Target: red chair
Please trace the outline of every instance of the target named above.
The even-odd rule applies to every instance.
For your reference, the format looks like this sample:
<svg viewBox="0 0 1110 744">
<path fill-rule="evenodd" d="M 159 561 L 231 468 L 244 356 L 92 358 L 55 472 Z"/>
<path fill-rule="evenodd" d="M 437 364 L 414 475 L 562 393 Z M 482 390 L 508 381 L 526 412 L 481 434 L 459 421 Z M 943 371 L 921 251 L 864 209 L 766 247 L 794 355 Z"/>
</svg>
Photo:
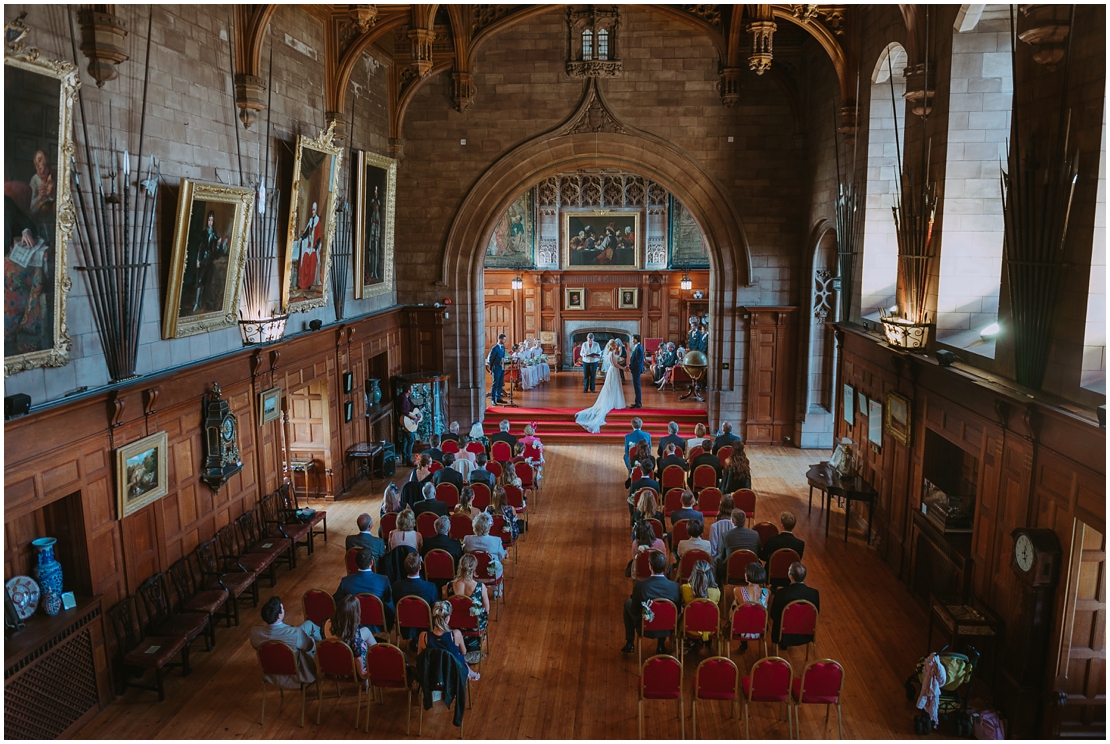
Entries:
<svg viewBox="0 0 1110 744">
<path fill-rule="evenodd" d="M 718 648 L 721 644 L 720 619 L 720 609 L 718 604 L 708 599 L 698 598 L 691 601 L 684 609 L 682 615 L 682 638 L 701 639 L 706 632 L 710 635 L 709 641 L 717 641 Z M 677 643 L 680 661 L 684 661 L 684 643 Z"/>
<path fill-rule="evenodd" d="M 493 460 L 499 462 L 509 462 L 512 458 L 512 449 L 508 443 L 504 441 L 496 441 L 492 443 L 491 452 Z"/>
<path fill-rule="evenodd" d="M 333 617 L 335 610 L 335 603 L 331 594 L 325 591 L 316 589 L 309 589 L 302 596 L 303 615 L 308 620 L 312 622 L 321 629 L 325 628 L 328 621 Z"/>
<path fill-rule="evenodd" d="M 795 716 L 796 730 L 800 738 L 800 714 L 798 708 L 800 704 L 826 704 L 825 726 L 828 724 L 830 706 L 835 705 L 838 715 L 839 738 L 843 740 L 842 715 L 840 705 L 840 698 L 842 690 L 844 673 L 841 664 L 831 659 L 820 659 L 807 665 L 800 678 L 793 679 L 791 687 L 791 695 Z"/>
<path fill-rule="evenodd" d="M 672 512 L 682 508 L 681 497 L 685 489 L 679 488 L 673 488 L 664 492 L 663 510 L 665 518 L 669 519 Z"/>
<path fill-rule="evenodd" d="M 779 534 L 779 530 L 777 526 L 772 523 L 764 521 L 754 525 L 752 529 L 759 534 L 761 545 L 766 543 L 769 538 Z"/>
<path fill-rule="evenodd" d="M 477 617 L 470 613 L 474 606 L 473 601 L 467 597 L 452 596 L 448 600 L 451 605 L 452 611 L 448 625 L 453 630 L 459 630 L 465 638 L 479 638 L 479 650 L 483 639 L 485 642 L 485 655 L 490 653 L 490 643 L 488 629 L 480 629 Z"/>
<path fill-rule="evenodd" d="M 582 366 L 581 355 L 581 345 L 576 345 L 573 349 L 572 353 L 573 359 L 573 366 L 578 367 Z"/>
<path fill-rule="evenodd" d="M 742 584 L 746 583 L 745 573 L 748 564 L 761 562 L 757 554 L 749 550 L 744 549 L 735 551 L 729 555 L 726 574 L 726 584 Z"/>
<path fill-rule="evenodd" d="M 441 462 L 433 460 L 430 466 L 429 471 L 431 475 L 438 471 L 443 469 L 444 465 Z"/>
<path fill-rule="evenodd" d="M 508 485 L 503 487 L 507 503 L 513 507 L 518 518 L 523 518 L 526 526 L 525 535 L 525 539 L 527 539 L 527 534 L 528 518 L 526 504 L 525 505 L 523 490 L 519 487 Z"/>
<path fill-rule="evenodd" d="M 475 579 L 484 585 L 486 592 L 500 589 L 489 596 L 494 599 L 495 607 L 495 620 L 499 620 L 500 605 L 506 603 L 506 586 L 504 582 L 504 571 L 498 577 L 492 566 L 492 556 L 485 551 L 478 550 L 472 553 L 478 561 L 475 571 Z"/>
<path fill-rule="evenodd" d="M 527 460 L 531 460 L 535 462 L 540 462 L 543 458 L 542 449 L 533 441 L 526 441 L 522 457 L 523 456 Z"/>
<path fill-rule="evenodd" d="M 749 723 L 749 704 L 759 702 L 783 703 L 789 701 L 792 675 L 792 668 L 788 661 L 780 657 L 775 656 L 759 659 L 751 669 L 751 674 L 743 678 L 741 685 L 744 696 L 744 708 L 745 738 L 750 738 Z M 792 721 L 788 714 L 788 725 L 790 737 L 793 738 L 793 730 Z"/>
<path fill-rule="evenodd" d="M 768 563 L 768 581 L 772 589 L 789 585 L 789 568 L 792 563 L 800 561 L 798 554 L 793 549 L 781 548 L 772 554 Z"/>
<path fill-rule="evenodd" d="M 733 447 L 729 446 L 723 446 L 718 451 L 718 457 L 722 468 L 724 468 L 733 453 Z"/>
<path fill-rule="evenodd" d="M 508 525 L 506 519 L 501 515 L 494 515 L 492 521 L 490 535 L 500 538 L 507 554 L 511 552 L 513 560 L 511 576 L 515 577 L 515 568 L 517 561 L 516 541 L 512 535 L 512 529 Z"/>
<path fill-rule="evenodd" d="M 360 604 L 360 625 L 377 627 L 388 630 L 383 602 L 378 596 L 367 593 L 359 593 L 356 596 Z"/>
<path fill-rule="evenodd" d="M 424 564 L 426 579 L 432 582 L 443 581 L 448 582 L 454 579 L 456 568 L 453 556 L 445 550 L 439 549 L 433 549 L 424 556 Z"/>
<path fill-rule="evenodd" d="M 684 540 L 689 539 L 688 526 L 688 520 L 682 519 L 672 524 L 671 539 L 672 550 L 676 551 L 679 544 Z"/>
<path fill-rule="evenodd" d="M 397 512 L 388 512 L 380 518 L 380 537 L 388 543 L 390 534 L 396 529 L 396 525 L 398 514 Z"/>
<path fill-rule="evenodd" d="M 650 524 L 657 539 L 662 539 L 665 531 L 662 523 L 658 519 L 650 518 L 646 521 Z"/>
<path fill-rule="evenodd" d="M 633 483 L 639 480 L 643 477 L 643 469 L 638 465 L 631 470 L 630 479 Z"/>
<path fill-rule="evenodd" d="M 484 483 L 470 483 L 473 492 L 472 507 L 479 509 L 484 509 L 490 505 L 491 501 L 491 489 Z"/>
<path fill-rule="evenodd" d="M 711 518 L 716 519 L 719 513 L 720 503 L 723 495 L 719 489 L 715 487 L 709 487 L 701 491 L 699 495 L 697 508 L 705 518 Z"/>
<path fill-rule="evenodd" d="M 474 534 L 472 520 L 470 516 L 465 514 L 455 514 L 450 517 L 451 520 L 450 537 L 461 541 L 464 537 Z"/>
<path fill-rule="evenodd" d="M 651 575 L 651 571 L 649 563 L 650 555 L 654 552 L 662 552 L 660 551 L 646 550 L 638 553 L 635 559 L 632 579 L 634 583 L 640 579 L 646 578 Z"/>
<path fill-rule="evenodd" d="M 436 486 L 435 499 L 436 500 L 447 505 L 449 509 L 454 509 L 459 504 L 459 489 L 452 483 L 446 482 L 442 482 Z"/>
<path fill-rule="evenodd" d="M 345 566 L 347 575 L 354 574 L 358 569 L 355 560 L 357 555 L 363 548 L 349 548 L 345 554 Z"/>
<path fill-rule="evenodd" d="M 481 442 L 477 441 L 472 441 L 465 446 L 466 451 L 472 453 L 476 455 L 481 454 L 486 452 L 485 447 Z"/>
<path fill-rule="evenodd" d="M 406 661 L 404 653 L 398 647 L 388 643 L 378 643 L 368 649 L 366 659 L 367 674 L 372 694 L 382 690 L 381 700 L 384 704 L 384 689 L 405 690 L 407 697 L 407 709 L 406 736 L 409 732 L 411 720 L 412 695 L 406 673 Z M 370 718 L 368 709 L 366 732 L 369 731 Z"/>
<path fill-rule="evenodd" d="M 430 631 L 432 627 L 432 610 L 425 599 L 415 596 L 406 596 L 397 600 L 396 605 L 395 624 L 396 636 L 399 642 L 404 631 L 409 629 Z"/>
<path fill-rule="evenodd" d="M 693 460 L 698 456 L 704 453 L 704 450 L 702 446 L 694 446 L 690 451 L 687 456 L 688 463 L 692 463 Z"/>
<path fill-rule="evenodd" d="M 799 635 L 810 636 L 810 640 L 806 644 L 806 656 L 804 660 L 808 661 L 809 649 L 813 647 L 815 659 L 817 655 L 815 638 L 819 613 L 815 605 L 805 600 L 796 600 L 787 604 L 783 611 L 780 626 L 780 638 L 784 635 Z M 776 643 L 779 639 L 773 639 Z"/>
<path fill-rule="evenodd" d="M 705 488 L 715 488 L 717 485 L 717 476 L 716 471 L 712 466 L 703 464 L 695 468 L 693 476 L 693 489 L 696 493 Z"/>
<path fill-rule="evenodd" d="M 662 344 L 663 340 L 662 338 L 653 338 L 644 338 L 644 350 L 646 354 L 654 354 Z"/>
<path fill-rule="evenodd" d="M 662 476 L 661 486 L 664 492 L 672 488 L 683 489 L 686 481 L 686 472 L 679 465 L 669 465 L 664 470 Z"/>
<path fill-rule="evenodd" d="M 701 550 L 691 550 L 682 556 L 679 563 L 678 575 L 676 581 L 680 583 L 688 582 L 692 573 L 695 564 L 699 561 L 706 561 L 711 567 L 714 565 L 712 557 L 706 552 Z"/>
<path fill-rule="evenodd" d="M 340 682 L 351 681 L 356 685 L 357 704 L 354 728 L 357 730 L 361 716 L 361 698 L 363 689 L 368 687 L 366 675 L 360 671 L 359 666 L 351 649 L 346 643 L 338 639 L 331 638 L 315 641 L 315 659 L 317 671 L 318 706 L 316 724 L 320 725 L 323 698 L 321 681 L 327 680 L 336 682 L 337 693 L 341 698 Z M 369 714 L 369 689 L 368 694 L 368 716 Z"/>
<path fill-rule="evenodd" d="M 666 632 L 672 635 L 678 632 L 679 616 L 677 607 L 667 599 L 656 599 L 651 602 L 653 617 L 651 621 L 646 620 L 641 614 L 641 627 L 638 642 L 638 662 L 643 665 L 642 654 L 642 643 L 647 632 Z M 650 570 L 644 576 L 650 575 Z"/>
<path fill-rule="evenodd" d="M 750 521 L 754 519 L 754 515 L 756 503 L 755 493 L 750 489 L 739 489 L 732 494 L 734 499 L 734 507 L 745 512 L 747 520 Z"/>
<path fill-rule="evenodd" d="M 439 516 L 433 512 L 423 512 L 417 516 L 416 525 L 418 533 L 425 539 L 435 536 L 435 523 Z"/>
<path fill-rule="evenodd" d="M 514 472 L 521 482 L 521 488 L 527 491 L 536 489 L 536 484 L 534 471 L 531 465 L 526 462 L 518 462 L 513 464 Z"/>
<path fill-rule="evenodd" d="M 496 479 L 499 479 L 503 473 L 503 467 L 501 463 L 494 460 L 488 460 L 486 466 L 486 470 L 493 474 Z"/>
<path fill-rule="evenodd" d="M 729 633 L 726 641 L 728 654 L 731 655 L 731 641 L 738 641 L 744 642 L 757 640 L 761 642 L 764 656 L 768 655 L 766 642 L 768 611 L 766 607 L 756 602 L 750 602 L 739 605 L 733 612 L 729 624 Z"/>
<path fill-rule="evenodd" d="M 692 722 L 693 730 L 692 737 L 696 740 L 697 700 L 721 700 L 730 702 L 730 709 L 738 706 L 740 697 L 739 686 L 740 676 L 738 668 L 732 660 L 722 656 L 707 658 L 699 664 L 695 673 L 692 685 Z M 739 731 L 739 716 L 737 716 L 738 733 Z"/>
<path fill-rule="evenodd" d="M 263 688 L 261 720 L 260 724 L 264 727 L 264 716 L 265 712 L 267 676 L 289 676 L 293 678 L 298 678 L 297 662 L 294 651 L 286 644 L 276 641 L 265 641 L 255 650 L 261 667 Z M 308 684 L 299 683 L 302 694 L 301 726 L 303 729 L 305 712 L 306 690 Z M 281 685 L 276 685 L 279 690 L 282 700 L 284 695 Z"/>
<path fill-rule="evenodd" d="M 445 453 L 457 454 L 461 451 L 458 442 L 451 440 L 444 440 L 441 446 L 441 450 Z"/>
<path fill-rule="evenodd" d="M 649 699 L 660 700 L 678 700 L 681 735 L 684 739 L 684 706 L 682 690 L 682 665 L 675 657 L 668 655 L 651 656 L 643 665 L 638 687 L 639 691 L 638 712 L 639 738 L 643 740 L 644 716 L 644 701 Z"/>
</svg>

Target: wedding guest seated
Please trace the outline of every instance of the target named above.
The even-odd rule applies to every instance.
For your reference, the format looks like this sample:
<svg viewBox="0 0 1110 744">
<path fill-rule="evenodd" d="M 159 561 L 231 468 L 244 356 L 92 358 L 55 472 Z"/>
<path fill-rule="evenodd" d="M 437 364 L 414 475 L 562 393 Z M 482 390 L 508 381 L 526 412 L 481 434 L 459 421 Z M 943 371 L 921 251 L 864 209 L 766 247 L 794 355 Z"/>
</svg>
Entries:
<svg viewBox="0 0 1110 744">
<path fill-rule="evenodd" d="M 796 552 L 799 559 L 803 557 L 805 542 L 794 535 L 793 530 L 796 524 L 796 519 L 790 511 L 783 511 L 780 515 L 780 522 L 783 530 L 771 537 L 763 545 L 759 556 L 767 565 L 768 572 L 770 568 L 769 561 L 774 552 L 780 549 L 789 549 Z M 775 585 L 776 589 L 781 587 Z"/>
<path fill-rule="evenodd" d="M 668 370 L 672 368 L 676 362 L 675 355 L 675 343 L 669 342 L 660 347 L 657 351 L 651 369 L 652 377 L 655 384 L 660 384 L 663 380 Z"/>
<path fill-rule="evenodd" d="M 632 557 L 629 570 L 626 574 L 634 578 L 644 578 L 635 576 L 636 569 L 635 562 L 640 553 L 650 550 L 655 550 L 665 553 L 666 547 L 662 539 L 657 537 L 650 523 L 642 518 L 635 521 Z"/>
<path fill-rule="evenodd" d="M 402 503 L 410 508 L 423 498 L 423 487 L 426 482 L 431 484 L 433 475 L 430 471 L 431 459 L 425 454 L 421 454 L 418 459 L 417 466 L 414 470 L 412 476 L 404 485 L 401 490 Z"/>
<path fill-rule="evenodd" d="M 435 523 L 436 534 L 423 540 L 419 554 L 423 557 L 429 552 L 436 549 L 443 550 L 450 554 L 457 564 L 459 559 L 462 555 L 462 549 L 459 541 L 449 536 L 451 523 L 449 517 L 439 517 Z"/>
<path fill-rule="evenodd" d="M 485 630 L 488 624 L 489 606 L 489 598 L 484 586 L 476 580 L 475 573 L 477 566 L 477 559 L 472 554 L 466 554 L 461 557 L 457 563 L 457 570 L 454 579 L 446 585 L 446 592 L 447 598 L 453 596 L 470 598 L 473 604 L 471 615 L 476 618 L 478 630 Z M 480 650 L 480 637 L 474 636 L 465 639 L 468 652 Z"/>
<path fill-rule="evenodd" d="M 667 559 L 664 553 L 653 553 L 648 560 L 652 576 L 637 581 L 628 600 L 623 603 L 623 619 L 625 631 L 625 644 L 621 649 L 621 653 L 630 654 L 635 651 L 635 637 L 640 628 L 644 602 L 648 600 L 666 599 L 672 602 L 678 610 L 682 608 L 682 594 L 679 586 L 664 575 Z M 672 631 L 649 631 L 644 636 L 657 639 L 657 654 L 666 653 L 666 637 L 673 635 Z"/>
<path fill-rule="evenodd" d="M 417 651 L 419 656 L 428 646 L 449 652 L 458 659 L 462 667 L 467 673 L 469 680 L 474 681 L 480 679 L 480 675 L 471 669 L 465 659 L 466 648 L 461 631 L 451 629 L 449 624 L 452 612 L 452 605 L 446 601 L 439 601 L 432 607 L 433 627 L 431 631 L 421 631 L 418 640 Z"/>
<path fill-rule="evenodd" d="M 657 478 L 661 483 L 663 471 L 669 466 L 674 465 L 681 468 L 683 472 L 688 472 L 688 464 L 684 457 L 680 454 L 675 444 L 671 442 L 666 445 L 663 456 L 658 463 Z"/>
<path fill-rule="evenodd" d="M 671 512 L 670 517 L 672 527 L 677 522 L 683 519 L 689 520 L 688 524 L 695 521 L 700 522 L 704 525 L 704 516 L 694 508 L 695 500 L 695 495 L 691 490 L 685 490 L 681 496 L 681 508 Z"/>
<path fill-rule="evenodd" d="M 746 515 L 743 510 L 734 508 L 731 514 L 733 528 L 722 535 L 719 541 L 718 548 L 715 558 L 717 564 L 718 578 L 722 580 L 726 574 L 728 557 L 737 550 L 749 550 L 758 556 L 761 546 L 759 534 L 750 528 L 745 527 Z"/>
<path fill-rule="evenodd" d="M 363 513 L 357 518 L 356 523 L 360 533 L 346 536 L 345 549 L 362 548 L 370 550 L 375 563 L 386 553 L 386 546 L 383 540 L 372 533 L 373 521 L 371 515 Z"/>
<path fill-rule="evenodd" d="M 661 488 L 659 482 L 653 478 L 655 463 L 654 459 L 649 455 L 633 463 L 640 467 L 643 473 L 642 477 L 631 483 L 630 486 L 627 500 L 629 505 L 630 517 L 634 509 L 633 502 L 637 494 L 644 488 L 651 488 L 657 493 L 661 493 Z"/>
<path fill-rule="evenodd" d="M 660 508 L 658 499 L 656 493 L 650 490 L 646 490 L 639 493 L 636 497 L 636 503 L 634 506 L 633 521 L 653 519 L 657 519 L 662 524 L 664 524 L 664 515 Z"/>
<path fill-rule="evenodd" d="M 688 552 L 692 550 L 700 550 L 712 555 L 710 552 L 711 546 L 709 542 L 701 537 L 704 531 L 704 523 L 696 520 L 689 520 L 687 524 L 687 529 L 689 537 L 679 543 L 675 551 L 678 558 L 680 559 Z"/>
<path fill-rule="evenodd" d="M 471 469 L 469 479 L 470 483 L 482 482 L 488 485 L 492 489 L 496 482 L 495 476 L 484 467 L 488 461 L 486 454 L 478 454 L 475 461 L 475 467 Z"/>
<path fill-rule="evenodd" d="M 330 635 L 344 642 L 351 650 L 359 669 L 359 673 L 364 675 L 366 671 L 365 663 L 366 655 L 369 647 L 378 643 L 369 629 L 360 626 L 361 606 L 357 598 L 351 594 L 336 602 L 335 612 L 330 621 Z"/>
<path fill-rule="evenodd" d="M 411 508 L 405 508 L 398 516 L 396 529 L 391 533 L 388 545 L 391 550 L 401 545 L 406 545 L 419 552 L 423 537 L 415 530 L 415 516 Z"/>
<path fill-rule="evenodd" d="M 429 453 L 427 451 L 420 453 L 417 458 L 414 469 L 409 478 L 409 482 L 418 482 L 422 483 L 430 481 L 432 476 L 431 467 L 432 459 Z"/>
<path fill-rule="evenodd" d="M 523 444 L 526 448 L 538 450 L 540 455 L 538 460 L 534 457 L 532 458 L 534 467 L 545 462 L 543 455 L 543 445 L 541 440 L 536 436 L 533 424 L 526 424 L 523 431 L 525 435 L 519 439 L 518 443 Z"/>
<path fill-rule="evenodd" d="M 489 553 L 497 562 L 497 567 L 492 578 L 499 578 L 503 572 L 503 566 L 501 565 L 507 554 L 500 537 L 491 536 L 490 531 L 492 527 L 492 518 L 489 514 L 481 513 L 473 520 L 473 528 L 474 534 L 466 536 L 463 540 L 463 548 L 465 552 L 472 553 L 479 550 Z"/>
<path fill-rule="evenodd" d="M 424 484 L 422 495 L 423 499 L 415 504 L 412 509 L 414 516 L 418 518 L 422 513 L 431 512 L 439 516 L 444 516 L 448 514 L 450 510 L 447 504 L 435 499 L 435 486 L 430 482 Z"/>
<path fill-rule="evenodd" d="M 712 467 L 715 473 L 717 483 L 720 484 L 722 470 L 719 458 L 711 452 L 712 444 L 712 440 L 708 439 L 702 441 L 703 453 L 698 455 L 690 461 L 689 482 L 692 488 L 694 473 L 698 467 L 704 465 L 708 465 Z"/>
<path fill-rule="evenodd" d="M 735 447 L 741 440 L 736 435 L 732 434 L 732 427 L 731 423 L 726 421 L 721 424 L 721 434 L 717 436 L 713 443 L 712 452 L 715 456 L 723 446 L 731 446 Z"/>
<path fill-rule="evenodd" d="M 472 426 L 468 435 L 465 443 L 477 442 L 482 445 L 486 454 L 489 455 L 490 441 L 485 435 L 481 422 L 475 422 Z"/>
<path fill-rule="evenodd" d="M 695 447 L 703 446 L 707 433 L 707 429 L 704 423 L 699 423 L 695 426 L 694 437 L 688 440 L 687 440 L 685 452 L 688 454 Z"/>
<path fill-rule="evenodd" d="M 451 514 L 464 514 L 471 520 L 483 511 L 473 506 L 473 500 L 474 494 L 473 489 L 469 486 L 465 486 L 460 493 L 459 503 Z"/>
<path fill-rule="evenodd" d="M 768 604 L 769 592 L 766 586 L 767 578 L 767 572 L 759 562 L 752 562 L 747 565 L 745 572 L 745 583 L 734 587 L 733 594 L 733 601 L 729 610 L 729 617 L 741 605 L 747 603 L 757 603 L 766 608 Z M 747 640 L 757 640 L 760 636 L 757 632 L 748 634 L 743 634 L 740 649 L 743 654 L 747 649 Z"/>
<path fill-rule="evenodd" d="M 493 443 L 500 441 L 506 442 L 509 446 L 511 451 L 518 441 L 516 437 L 509 432 L 510 426 L 510 422 L 506 419 L 502 419 L 499 424 L 499 432 L 493 435 L 489 439 L 491 448 Z"/>
<path fill-rule="evenodd" d="M 436 472 L 433 476 L 433 484 L 437 486 L 443 483 L 449 483 L 455 485 L 457 489 L 461 490 L 464 485 L 464 481 L 460 472 L 453 467 L 456 461 L 456 456 L 452 453 L 445 453 L 443 456 L 443 463 L 444 467 Z"/>
<path fill-rule="evenodd" d="M 650 455 L 651 447 L 651 438 L 649 433 L 642 430 L 643 423 L 641 418 L 637 417 L 632 417 L 631 422 L 632 429 L 624 438 L 624 461 L 627 469 L 631 472 L 632 466 L 630 457 L 631 453 L 640 442 L 646 442 L 648 450 L 647 454 Z"/>
<path fill-rule="evenodd" d="M 668 434 L 660 439 L 657 449 L 657 457 L 661 457 L 665 456 L 667 446 L 672 443 L 676 449 L 684 449 L 686 445 L 686 440 L 678 435 L 679 427 L 676 422 L 672 421 L 668 423 Z"/>
<path fill-rule="evenodd" d="M 734 446 L 733 455 L 727 459 L 721 482 L 721 492 L 731 494 L 738 490 L 751 488 L 751 474 L 750 463 L 746 455 L 743 444 L 739 443 Z"/>
<path fill-rule="evenodd" d="M 392 594 L 395 603 L 408 596 L 415 596 L 425 600 L 430 608 L 439 600 L 439 591 L 434 584 L 421 578 L 422 561 L 418 553 L 410 553 L 405 557 L 404 566 L 406 577 L 392 584 Z M 417 629 L 407 628 L 404 637 L 411 640 L 415 638 L 418 633 Z"/>
<path fill-rule="evenodd" d="M 301 684 L 310 684 L 315 681 L 314 668 L 315 643 L 302 627 L 288 625 L 284 623 L 285 611 L 280 598 L 274 595 L 262 606 L 260 614 L 265 625 L 252 628 L 250 632 L 250 643 L 256 650 L 263 642 L 274 641 L 284 643 L 293 650 L 296 660 L 297 675 L 266 675 L 265 682 L 284 688 L 298 689 Z"/>
<path fill-rule="evenodd" d="M 715 604 L 720 604 L 721 590 L 717 585 L 711 565 L 706 561 L 697 561 L 694 566 L 688 583 L 684 583 L 681 587 L 683 605 L 687 606 L 695 599 L 708 599 Z M 710 640 L 712 634 L 708 631 L 702 631 L 698 639 L 687 639 L 687 650 L 696 653 Z"/>
<path fill-rule="evenodd" d="M 441 436 L 441 442 L 449 440 L 459 442 L 460 440 L 460 428 L 457 421 L 452 421 L 449 427 L 449 431 Z"/>
<path fill-rule="evenodd" d="M 677 347 L 673 342 L 668 342 L 668 357 L 665 359 L 671 363 L 664 366 L 661 377 L 657 382 L 657 387 L 661 390 L 668 384 L 673 383 L 675 369 L 680 366 L 685 355 L 686 349 L 680 346 Z"/>
<path fill-rule="evenodd" d="M 487 510 L 488 515 L 501 515 L 511 530 L 512 540 L 518 539 L 522 525 L 520 520 L 516 518 L 515 508 L 508 504 L 505 491 L 503 486 L 499 485 L 494 487 L 491 497 L 491 503 Z M 493 536 L 500 538 L 500 535 Z"/>
<path fill-rule="evenodd" d="M 385 487 L 380 512 L 380 517 L 388 513 L 401 511 L 403 504 L 401 498 L 401 491 L 395 483 L 391 482 Z"/>
<path fill-rule="evenodd" d="M 459 473 L 463 480 L 463 484 L 469 482 L 469 476 L 474 466 L 473 462 L 468 458 L 460 456 L 456 458 L 451 467 Z"/>
<path fill-rule="evenodd" d="M 776 591 L 773 598 L 770 613 L 772 625 L 771 634 L 771 640 L 779 645 L 780 649 L 806 644 L 813 640 L 813 635 L 787 634 L 781 635 L 781 623 L 783 611 L 789 603 L 798 600 L 803 600 L 811 602 L 820 611 L 819 591 L 806 585 L 805 581 L 807 572 L 805 566 L 799 562 L 795 562 L 789 567 L 790 585 Z"/>
<path fill-rule="evenodd" d="M 721 498 L 717 517 L 709 531 L 708 538 L 711 547 L 710 554 L 715 557 L 718 551 L 721 539 L 725 533 L 733 529 L 733 525 L 731 521 L 731 515 L 734 509 L 734 498 L 730 495 L 726 495 Z"/>
<path fill-rule="evenodd" d="M 425 450 L 422 454 L 427 454 L 431 460 L 442 463 L 444 454 L 440 448 L 441 440 L 440 436 L 436 434 L 429 435 L 429 448 Z"/>
<path fill-rule="evenodd" d="M 389 579 L 385 576 L 375 573 L 373 569 L 374 565 L 369 550 L 361 550 L 355 555 L 356 572 L 342 578 L 336 591 L 333 596 L 337 603 L 345 597 L 364 593 L 376 596 L 382 601 L 385 611 L 387 626 L 392 626 L 394 607 Z M 370 626 L 370 632 L 376 634 L 382 632 L 383 628 L 379 626 Z"/>
<path fill-rule="evenodd" d="M 522 482 L 520 478 L 516 473 L 514 468 L 504 467 L 501 474 L 502 475 L 494 477 L 498 486 L 514 486 L 518 488 L 522 487 Z"/>
</svg>

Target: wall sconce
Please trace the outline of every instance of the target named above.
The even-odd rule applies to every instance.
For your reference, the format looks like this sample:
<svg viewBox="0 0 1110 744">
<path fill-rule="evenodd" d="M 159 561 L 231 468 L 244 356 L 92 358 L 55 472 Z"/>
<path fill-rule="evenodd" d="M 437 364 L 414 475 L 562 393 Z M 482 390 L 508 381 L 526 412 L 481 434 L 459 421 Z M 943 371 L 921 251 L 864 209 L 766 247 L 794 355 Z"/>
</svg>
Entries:
<svg viewBox="0 0 1110 744">
<path fill-rule="evenodd" d="M 692 281 L 687 273 L 685 271 L 680 282 L 680 286 L 683 291 L 689 291 L 692 287 Z"/>
<path fill-rule="evenodd" d="M 521 276 L 518 275 L 512 280 L 511 285 L 512 289 L 518 291 L 523 289 L 523 281 Z"/>
<path fill-rule="evenodd" d="M 240 319 L 239 324 L 244 345 L 253 345 L 267 343 L 279 340 L 283 337 L 289 315 L 282 314 L 268 318 L 254 319 Z"/>
</svg>

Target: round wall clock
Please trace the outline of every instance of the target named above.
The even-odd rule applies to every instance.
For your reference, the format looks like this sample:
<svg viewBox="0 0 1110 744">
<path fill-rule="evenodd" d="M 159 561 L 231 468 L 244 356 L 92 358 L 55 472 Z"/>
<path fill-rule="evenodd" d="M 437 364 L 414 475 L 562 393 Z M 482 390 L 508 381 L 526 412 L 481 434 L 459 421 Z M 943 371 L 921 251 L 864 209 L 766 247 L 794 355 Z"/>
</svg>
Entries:
<svg viewBox="0 0 1110 744">
<path fill-rule="evenodd" d="M 1029 572 L 1033 567 L 1035 552 L 1031 539 L 1027 534 L 1020 534 L 1014 542 L 1013 550 L 1015 562 L 1019 569 L 1025 572 Z"/>
</svg>

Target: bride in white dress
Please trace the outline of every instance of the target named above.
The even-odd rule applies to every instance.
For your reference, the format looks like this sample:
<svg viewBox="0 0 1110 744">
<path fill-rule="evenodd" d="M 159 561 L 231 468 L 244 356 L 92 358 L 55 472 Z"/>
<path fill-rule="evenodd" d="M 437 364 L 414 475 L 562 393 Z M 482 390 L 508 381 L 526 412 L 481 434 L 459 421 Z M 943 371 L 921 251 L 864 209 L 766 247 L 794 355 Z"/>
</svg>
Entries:
<svg viewBox="0 0 1110 744">
<path fill-rule="evenodd" d="M 576 422 L 591 433 L 599 433 L 600 429 L 605 423 L 607 413 L 614 409 L 622 409 L 626 407 L 626 403 L 619 371 L 623 368 L 619 361 L 617 350 L 618 341 L 614 339 L 607 344 L 603 357 L 608 364 L 605 383 L 593 406 L 577 413 L 575 417 Z"/>
</svg>

